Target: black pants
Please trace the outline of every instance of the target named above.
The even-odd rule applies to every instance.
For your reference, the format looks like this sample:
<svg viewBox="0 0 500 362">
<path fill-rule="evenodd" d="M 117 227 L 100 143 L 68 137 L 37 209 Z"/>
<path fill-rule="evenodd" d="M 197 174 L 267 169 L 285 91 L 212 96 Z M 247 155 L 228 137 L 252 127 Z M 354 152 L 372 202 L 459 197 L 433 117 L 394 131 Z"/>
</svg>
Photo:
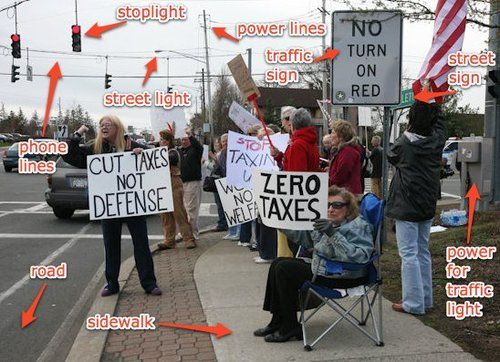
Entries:
<svg viewBox="0 0 500 362">
<path fill-rule="evenodd" d="M 261 222 L 262 221 L 257 220 L 256 227 L 256 234 L 257 246 L 259 255 L 262 259 L 271 260 L 275 259 L 277 255 L 277 234 L 276 229 L 268 227 Z"/>
<path fill-rule="evenodd" d="M 157 287 L 152 256 L 149 246 L 146 217 L 144 216 L 101 220 L 101 224 L 104 241 L 105 251 L 106 267 L 105 274 L 109 289 L 116 292 L 119 288 L 119 284 L 118 280 L 121 262 L 121 241 L 122 223 L 126 223 L 132 239 L 134 248 L 134 256 L 141 284 L 145 291 L 148 292 Z"/>
<path fill-rule="evenodd" d="M 273 327 L 279 327 L 282 333 L 286 333 L 299 326 L 297 318 L 297 311 L 299 310 L 298 291 L 305 281 L 311 280 L 313 276 L 311 269 L 311 265 L 305 262 L 301 259 L 291 258 L 277 258 L 271 265 L 269 270 L 263 309 L 273 314 L 273 319 L 271 323 Z M 316 280 L 316 283 L 332 288 L 351 288 L 365 283 L 367 278 L 351 279 L 333 279 L 318 276 Z"/>
</svg>

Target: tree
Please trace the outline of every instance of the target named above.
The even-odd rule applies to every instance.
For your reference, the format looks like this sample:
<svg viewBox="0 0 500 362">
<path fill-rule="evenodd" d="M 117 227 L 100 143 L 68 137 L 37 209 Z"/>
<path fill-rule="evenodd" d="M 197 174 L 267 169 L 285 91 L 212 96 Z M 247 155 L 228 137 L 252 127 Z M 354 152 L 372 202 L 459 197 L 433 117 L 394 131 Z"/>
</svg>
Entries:
<svg viewBox="0 0 500 362">
<path fill-rule="evenodd" d="M 39 126 L 40 120 L 37 111 L 35 110 L 26 127 L 26 131 L 28 135 L 34 136 L 37 135 L 37 131 L 39 130 Z"/>
<path fill-rule="evenodd" d="M 356 1 L 350 0 L 342 0 L 340 1 L 354 10 L 370 10 L 375 8 L 380 9 L 398 9 L 402 11 L 405 18 L 411 21 L 418 21 L 425 20 L 430 21 L 435 19 L 435 14 L 433 6 L 436 2 L 409 0 L 360 0 Z M 489 24 L 487 19 L 491 16 L 490 7 L 490 0 L 468 0 L 468 13 L 467 22 L 474 24 L 482 28 L 496 28 L 500 27 L 498 24 Z"/>
<path fill-rule="evenodd" d="M 469 103 L 464 106 L 457 106 L 462 97 L 462 93 L 460 91 L 443 103 L 442 107 L 443 115 L 447 124 L 448 137 L 464 137 L 472 134 L 479 135 L 483 135 L 484 131 L 484 115 L 480 115 L 478 108 L 471 107 Z"/>
<path fill-rule="evenodd" d="M 239 129 L 229 117 L 228 115 L 230 107 L 233 101 L 241 103 L 241 99 L 240 92 L 236 86 L 230 80 L 227 74 L 223 71 L 220 76 L 216 81 L 215 86 L 215 92 L 212 101 L 212 111 L 214 134 L 218 136 L 224 134 L 229 130 L 238 131 Z"/>
</svg>

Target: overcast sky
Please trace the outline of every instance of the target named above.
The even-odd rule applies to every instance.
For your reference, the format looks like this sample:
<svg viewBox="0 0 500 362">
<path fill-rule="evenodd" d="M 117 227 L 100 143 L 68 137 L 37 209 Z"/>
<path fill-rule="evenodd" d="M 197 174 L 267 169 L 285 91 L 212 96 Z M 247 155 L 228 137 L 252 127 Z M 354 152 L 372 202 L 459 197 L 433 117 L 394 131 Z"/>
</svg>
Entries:
<svg viewBox="0 0 500 362">
<path fill-rule="evenodd" d="M 163 1 L 78 0 L 78 19 L 84 33 L 97 21 L 101 25 L 116 22 L 115 11 L 117 6 L 128 3 L 141 6 L 172 3 L 183 4 L 188 7 L 188 20 L 163 24 L 153 21 L 143 24 L 131 21 L 125 26 L 105 34 L 101 40 L 82 36 L 82 51 L 79 55 L 30 52 L 29 60 L 35 74 L 46 74 L 55 62 L 59 62 L 63 75 L 81 75 L 104 76 L 105 63 L 102 57 L 80 55 L 110 55 L 108 73 L 114 76 L 125 75 L 143 76 L 145 71 L 144 65 L 155 55 L 154 49 L 169 49 L 185 53 L 203 60 L 204 52 L 204 42 L 201 15 L 204 9 L 209 15 L 209 26 L 228 26 L 228 33 L 234 33 L 234 23 L 239 22 L 258 22 L 298 20 L 304 22 L 321 22 L 321 14 L 317 9 L 321 4 L 321 0 L 227 0 L 169 2 Z M 18 6 L 18 32 L 21 36 L 22 48 L 28 47 L 34 50 L 62 52 L 71 52 L 71 25 L 75 23 L 74 0 L 32 0 Z M 0 101 L 8 110 L 22 108 L 30 114 L 36 109 L 43 118 L 49 81 L 48 77 L 35 77 L 32 83 L 23 78 L 14 84 L 10 82 L 12 58 L 10 54 L 10 36 L 14 31 L 13 11 L 0 13 L 0 73 L 9 75 L 0 75 Z M 105 113 L 117 113 L 125 123 L 139 128 L 150 127 L 148 109 L 110 109 L 102 106 L 102 97 L 105 91 L 103 78 L 66 78 L 59 82 L 51 115 L 57 115 L 57 98 L 60 96 L 63 110 L 79 102 L 96 120 Z M 236 43 L 218 39 L 209 31 L 210 65 L 212 73 L 219 73 L 230 59 L 240 52 L 245 56 L 246 48 L 253 48 L 253 73 L 260 74 L 272 66 L 265 64 L 263 53 L 265 48 L 285 49 L 294 46 L 315 49 L 318 53 L 322 38 L 245 38 Z M 431 43 L 433 23 L 428 22 L 410 23 L 405 21 L 403 41 L 403 68 L 405 77 L 416 77 Z M 204 65 L 200 62 L 171 53 L 162 53 L 157 56 L 169 57 L 169 75 L 174 76 L 194 76 L 190 78 L 170 79 L 170 84 L 181 90 L 186 90 L 193 94 L 193 98 L 199 97 L 200 83 L 196 83 L 194 78 Z M 467 52 L 478 52 L 487 48 L 487 34 L 468 25 L 463 50 Z M 113 78 L 111 90 L 125 92 L 140 92 L 142 79 L 121 79 Z M 464 102 L 484 110 L 485 85 L 464 91 Z M 164 79 L 150 79 L 146 89 L 165 89 L 168 82 Z M 167 61 L 163 59 L 158 62 L 158 75 L 167 75 Z M 23 50 L 22 59 L 16 59 L 16 64 L 21 66 L 21 71 L 25 74 L 26 54 Z M 327 1 L 327 11 L 346 9 L 331 1 Z M 0 0 L 0 8 L 12 4 L 15 0 Z M 112 58 L 115 56 L 144 57 L 139 59 Z M 433 9 L 437 1 L 428 1 Z M 187 113 L 194 113 L 194 105 Z M 255 80 L 261 80 L 263 76 L 256 76 Z"/>
</svg>

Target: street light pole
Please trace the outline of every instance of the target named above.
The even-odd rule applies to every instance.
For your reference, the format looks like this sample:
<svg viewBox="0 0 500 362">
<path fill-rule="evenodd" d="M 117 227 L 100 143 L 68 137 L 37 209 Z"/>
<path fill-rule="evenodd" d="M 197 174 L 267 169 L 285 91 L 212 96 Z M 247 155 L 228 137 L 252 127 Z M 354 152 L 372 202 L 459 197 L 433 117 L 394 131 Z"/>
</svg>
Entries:
<svg viewBox="0 0 500 362">
<path fill-rule="evenodd" d="M 213 108 L 212 110 L 211 93 L 211 88 L 210 67 L 209 63 L 208 42 L 207 30 L 206 19 L 206 13 L 204 9 L 203 11 L 204 36 L 205 38 L 205 53 L 206 61 L 207 81 L 207 85 L 208 107 L 208 115 L 210 127 L 210 138 L 212 143 L 214 140 L 214 134 L 212 114 Z"/>
</svg>

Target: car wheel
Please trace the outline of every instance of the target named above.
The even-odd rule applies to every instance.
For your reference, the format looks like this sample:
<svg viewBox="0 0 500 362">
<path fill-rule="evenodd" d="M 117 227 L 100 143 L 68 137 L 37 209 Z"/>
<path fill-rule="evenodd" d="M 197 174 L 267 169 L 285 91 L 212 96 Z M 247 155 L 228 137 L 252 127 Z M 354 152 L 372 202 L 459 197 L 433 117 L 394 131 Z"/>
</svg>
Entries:
<svg viewBox="0 0 500 362">
<path fill-rule="evenodd" d="M 4 168 L 6 172 L 11 172 L 12 171 L 12 167 L 8 166 L 5 166 L 4 164 Z"/>
<path fill-rule="evenodd" d="M 74 211 L 76 210 L 67 208 L 59 207 L 53 207 L 53 211 L 55 216 L 58 218 L 63 219 L 67 219 L 71 218 L 74 213 Z"/>
</svg>

